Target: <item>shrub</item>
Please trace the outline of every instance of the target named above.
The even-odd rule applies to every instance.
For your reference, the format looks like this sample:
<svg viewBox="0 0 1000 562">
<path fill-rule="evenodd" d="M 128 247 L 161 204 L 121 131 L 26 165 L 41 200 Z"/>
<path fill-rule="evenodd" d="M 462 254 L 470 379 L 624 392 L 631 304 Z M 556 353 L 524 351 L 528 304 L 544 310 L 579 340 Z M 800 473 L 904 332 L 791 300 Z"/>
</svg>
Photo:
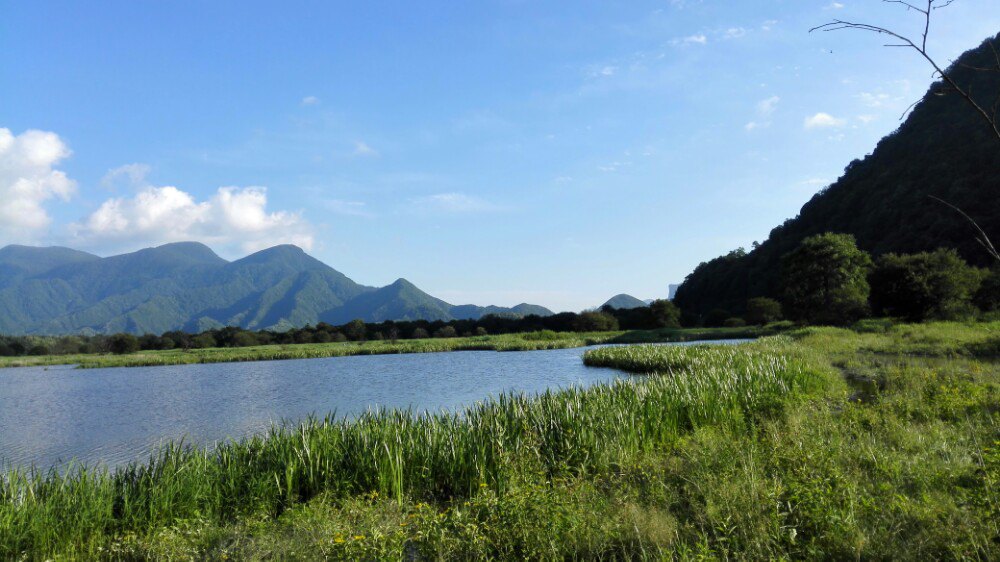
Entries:
<svg viewBox="0 0 1000 562">
<path fill-rule="evenodd" d="M 929 319 L 956 319 L 969 316 L 972 310 L 972 299 L 981 283 L 982 276 L 976 268 L 971 267 L 952 249 L 940 249 L 936 251 L 907 255 L 887 254 L 880 258 L 870 277 L 872 310 L 877 314 L 904 318 L 911 321 L 923 321 Z"/>
<path fill-rule="evenodd" d="M 434 332 L 434 338 L 452 338 L 457 337 L 457 333 L 454 327 L 450 326 L 445 326 L 440 328 Z"/>
<path fill-rule="evenodd" d="M 985 312 L 989 312 L 1000 311 L 1000 268 L 994 268 L 983 280 L 981 285 L 974 298 L 974 302 L 979 308 Z"/>
<path fill-rule="evenodd" d="M 619 329 L 618 320 L 612 315 L 602 312 L 584 312 L 579 315 L 574 323 L 574 331 L 581 332 L 614 331 Z"/>
<path fill-rule="evenodd" d="M 418 327 L 413 330 L 411 337 L 413 339 L 426 339 L 430 337 L 430 336 L 426 329 Z"/>
<path fill-rule="evenodd" d="M 729 311 L 719 308 L 710 311 L 706 316 L 704 320 L 704 325 L 707 327 L 719 327 L 723 326 L 726 320 L 732 317 Z"/>
<path fill-rule="evenodd" d="M 130 334 L 119 333 L 111 336 L 108 340 L 108 349 L 111 353 L 118 354 L 123 354 L 134 353 L 140 349 L 139 340 L 134 336 Z"/>
<path fill-rule="evenodd" d="M 742 327 L 746 326 L 746 322 L 744 319 L 737 317 L 732 317 L 727 319 L 723 323 L 723 327 L 733 328 Z"/>
<path fill-rule="evenodd" d="M 782 319 L 782 311 L 781 304 L 777 301 L 773 299 L 764 297 L 756 297 L 748 300 L 744 318 L 747 324 L 754 325 L 763 325 L 778 321 Z"/>
<path fill-rule="evenodd" d="M 649 307 L 650 313 L 656 326 L 660 328 L 679 328 L 681 324 L 681 311 L 675 304 L 668 300 L 662 299 L 653 301 Z"/>
</svg>

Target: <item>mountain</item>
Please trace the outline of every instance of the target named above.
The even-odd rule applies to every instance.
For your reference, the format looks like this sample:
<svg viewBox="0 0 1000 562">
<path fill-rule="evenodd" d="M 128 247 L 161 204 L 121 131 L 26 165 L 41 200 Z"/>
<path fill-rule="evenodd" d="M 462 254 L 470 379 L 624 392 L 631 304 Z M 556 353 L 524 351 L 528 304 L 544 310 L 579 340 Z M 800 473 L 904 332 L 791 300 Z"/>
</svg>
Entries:
<svg viewBox="0 0 1000 562">
<path fill-rule="evenodd" d="M 604 303 L 601 308 L 605 307 L 609 307 L 617 309 L 625 309 L 642 308 L 648 306 L 646 302 L 627 294 L 618 294 Z"/>
<path fill-rule="evenodd" d="M 981 116 L 954 92 L 947 92 L 939 82 L 932 87 L 897 130 L 880 141 L 871 154 L 848 165 L 843 175 L 833 184 L 816 194 L 801 210 L 798 216 L 772 230 L 767 240 L 748 253 L 741 249 L 699 265 L 678 289 L 675 301 L 685 313 L 696 317 L 718 308 L 733 314 L 742 312 L 748 298 L 759 296 L 780 297 L 780 258 L 807 237 L 827 231 L 854 234 L 860 247 L 876 256 L 889 252 L 908 253 L 933 250 L 941 247 L 956 248 L 968 262 L 982 266 L 991 262 L 976 240 L 976 231 L 961 215 L 930 198 L 936 196 L 966 211 L 996 241 L 1000 234 L 1000 205 L 996 204 L 1000 189 L 1000 143 Z M 982 106 L 990 108 L 1000 92 L 1000 73 L 978 70 L 996 66 L 995 54 L 987 41 L 962 55 L 949 70 L 959 84 L 969 87 Z"/>
<path fill-rule="evenodd" d="M 88 253 L 62 247 L 34 247 L 15 245 L 11 245 L 0 249 L 0 288 L 5 287 L 27 277 L 45 272 L 62 265 L 84 262 L 101 259 L 96 256 Z"/>
<path fill-rule="evenodd" d="M 205 245 L 193 242 L 181 242 L 105 258 L 66 248 L 39 248 L 13 245 L 0 249 L 0 334 L 135 333 L 160 333 L 172 330 L 198 331 L 232 325 L 252 329 L 286 329 L 324 321 L 339 324 L 358 318 L 366 321 L 475 319 L 490 313 L 515 315 L 552 314 L 546 308 L 523 304 L 512 309 L 469 305 L 455 306 L 428 295 L 404 279 L 382 288 L 363 286 L 292 245 L 275 246 L 229 263 Z"/>
</svg>

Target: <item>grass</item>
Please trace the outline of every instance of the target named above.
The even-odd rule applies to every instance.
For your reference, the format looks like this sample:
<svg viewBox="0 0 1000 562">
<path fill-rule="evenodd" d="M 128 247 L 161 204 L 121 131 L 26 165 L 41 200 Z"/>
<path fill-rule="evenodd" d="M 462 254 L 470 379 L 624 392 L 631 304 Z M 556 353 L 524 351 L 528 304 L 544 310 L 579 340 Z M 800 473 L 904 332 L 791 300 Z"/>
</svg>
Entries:
<svg viewBox="0 0 1000 562">
<path fill-rule="evenodd" d="M 687 341 L 702 339 L 730 339 L 755 337 L 764 332 L 755 328 L 725 329 L 727 328 L 690 330 L 680 329 L 622 332 L 565 333 L 543 332 L 465 337 L 390 341 L 346 342 L 337 343 L 269 345 L 235 348 L 214 348 L 183 350 L 145 351 L 122 355 L 102 354 L 52 355 L 13 357 L 0 357 L 0 368 L 33 366 L 76 365 L 82 368 L 139 367 L 185 364 L 302 359 L 362 355 L 417 353 L 481 350 L 504 351 L 524 351 L 581 347 L 609 342 L 622 343 Z"/>
<path fill-rule="evenodd" d="M 993 326 L 937 324 L 860 334 L 849 330 L 806 330 L 731 347 L 608 347 L 588 352 L 586 362 L 649 375 L 612 384 L 527 397 L 505 396 L 454 415 L 375 411 L 354 421 L 316 420 L 208 451 L 172 446 L 149 461 L 110 473 L 80 467 L 63 473 L 9 472 L 0 485 L 0 558 L 327 559 L 846 559 L 997 559 L 1000 553 L 1000 367 L 978 346 L 994 337 Z M 871 401 L 855 403 L 841 373 L 847 368 L 879 383 Z"/>
</svg>

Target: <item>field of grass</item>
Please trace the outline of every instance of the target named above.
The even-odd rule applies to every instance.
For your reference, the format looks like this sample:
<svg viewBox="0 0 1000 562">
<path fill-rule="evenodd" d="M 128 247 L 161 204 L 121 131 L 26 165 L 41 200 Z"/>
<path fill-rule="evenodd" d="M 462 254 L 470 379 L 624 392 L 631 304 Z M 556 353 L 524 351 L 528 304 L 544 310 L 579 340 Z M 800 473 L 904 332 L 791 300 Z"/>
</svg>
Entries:
<svg viewBox="0 0 1000 562">
<path fill-rule="evenodd" d="M 145 463 L 110 473 L 79 468 L 62 474 L 12 472 L 0 481 L 0 558 L 329 559 L 828 559 L 998 559 L 1000 553 L 1000 365 L 996 361 L 997 324 L 939 324 L 866 331 L 811 329 L 734 346 L 704 347 L 645 346 L 602 348 L 586 354 L 588 364 L 619 367 L 648 376 L 582 390 L 500 398 L 455 415 L 376 412 L 354 421 L 317 420 L 207 452 L 175 446 Z M 875 382 L 873 394 L 859 402 L 843 376 L 847 371 Z"/>
<path fill-rule="evenodd" d="M 63 365 L 72 364 L 84 368 L 130 367 L 187 364 L 319 358 L 356 355 L 394 354 L 479 350 L 518 351 L 580 347 L 610 342 L 623 343 L 689 341 L 703 339 L 731 339 L 755 337 L 767 332 L 757 328 L 717 328 L 713 329 L 673 329 L 625 332 L 559 333 L 548 331 L 516 334 L 410 340 L 353 342 L 310 344 L 267 345 L 248 347 L 153 351 L 142 351 L 125 355 L 102 354 L 54 355 L 11 357 L 0 357 L 0 368 L 12 367 Z"/>
</svg>

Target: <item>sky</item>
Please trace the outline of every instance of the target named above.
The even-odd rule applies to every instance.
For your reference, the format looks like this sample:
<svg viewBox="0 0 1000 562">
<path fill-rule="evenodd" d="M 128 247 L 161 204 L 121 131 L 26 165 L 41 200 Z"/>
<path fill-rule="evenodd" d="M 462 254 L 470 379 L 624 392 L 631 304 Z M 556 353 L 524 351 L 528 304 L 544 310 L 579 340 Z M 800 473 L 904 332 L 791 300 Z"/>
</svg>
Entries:
<svg viewBox="0 0 1000 562">
<path fill-rule="evenodd" d="M 295 244 L 360 283 L 381 286 L 401 277 L 454 304 L 541 304 L 558 311 L 595 307 L 617 293 L 660 299 L 701 262 L 762 239 L 896 127 L 906 107 L 920 98 L 933 79 L 929 69 L 914 52 L 884 48 L 877 37 L 856 32 L 808 33 L 810 28 L 836 18 L 875 23 L 919 34 L 919 15 L 877 0 L 689 0 L 569 1 L 513 0 L 396 2 L 128 1 L 77 2 L 0 0 L 0 244 L 65 245 L 105 256 L 184 239 L 205 242 L 228 260 L 283 242 Z M 960 0 L 935 14 L 928 49 L 947 62 L 1000 30 L 1000 10 L 994 0 Z"/>
</svg>

